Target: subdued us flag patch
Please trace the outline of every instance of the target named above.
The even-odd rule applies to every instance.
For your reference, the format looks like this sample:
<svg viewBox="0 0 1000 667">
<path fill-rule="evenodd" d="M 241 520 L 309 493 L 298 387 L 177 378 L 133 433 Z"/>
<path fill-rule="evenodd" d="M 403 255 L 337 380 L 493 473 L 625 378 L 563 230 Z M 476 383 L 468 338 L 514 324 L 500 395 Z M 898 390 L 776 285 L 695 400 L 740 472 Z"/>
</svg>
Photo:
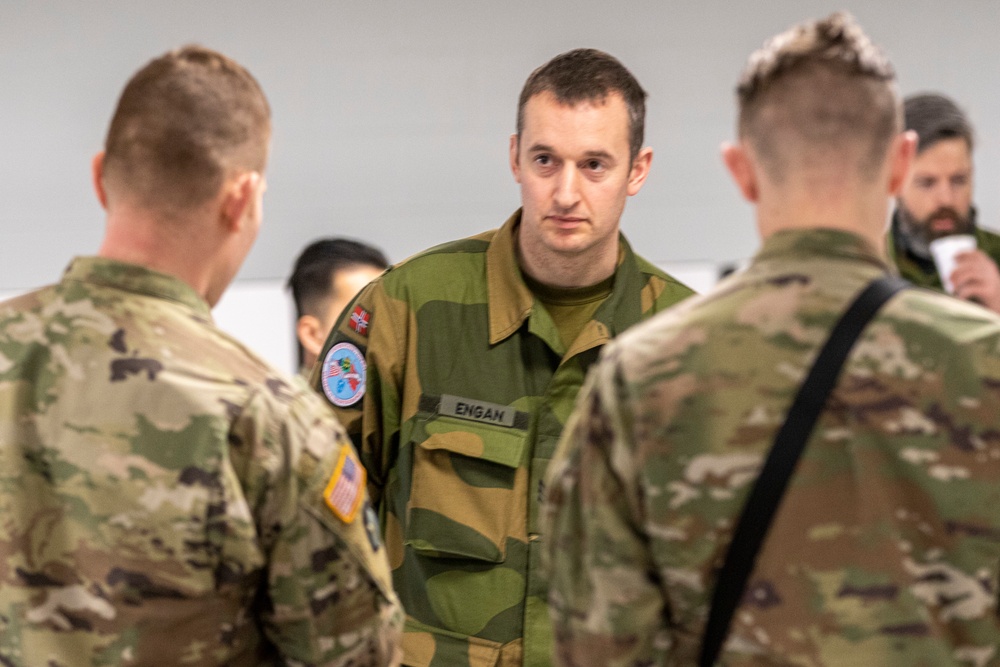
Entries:
<svg viewBox="0 0 1000 667">
<path fill-rule="evenodd" d="M 324 499 L 327 505 L 339 519 L 345 523 L 351 523 L 354 519 L 360 506 L 364 493 L 366 478 L 366 472 L 350 446 L 343 446 L 333 473 L 324 491 Z"/>
</svg>

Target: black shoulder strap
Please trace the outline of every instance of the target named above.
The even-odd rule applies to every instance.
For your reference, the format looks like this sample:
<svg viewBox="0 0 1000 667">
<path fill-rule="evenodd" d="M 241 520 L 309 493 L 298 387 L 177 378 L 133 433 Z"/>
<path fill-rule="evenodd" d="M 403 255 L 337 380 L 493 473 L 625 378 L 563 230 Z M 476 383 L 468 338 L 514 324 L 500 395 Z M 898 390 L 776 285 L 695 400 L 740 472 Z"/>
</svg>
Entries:
<svg viewBox="0 0 1000 667">
<path fill-rule="evenodd" d="M 748 579 L 754 568 L 756 558 L 796 464 L 832 389 L 835 385 L 846 357 L 863 329 L 884 303 L 895 294 L 910 284 L 896 276 L 882 276 L 868 285 L 838 321 L 795 398 L 742 511 L 714 591 L 702 647 L 699 667 L 713 667 L 728 633 L 732 616 L 743 596 Z"/>
</svg>

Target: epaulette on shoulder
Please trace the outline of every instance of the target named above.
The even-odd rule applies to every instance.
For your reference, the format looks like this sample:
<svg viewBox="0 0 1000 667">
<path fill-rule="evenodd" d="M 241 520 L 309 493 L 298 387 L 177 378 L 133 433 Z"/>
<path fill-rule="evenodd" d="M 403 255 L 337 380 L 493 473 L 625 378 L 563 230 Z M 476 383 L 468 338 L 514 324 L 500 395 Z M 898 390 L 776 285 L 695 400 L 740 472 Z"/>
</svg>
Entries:
<svg viewBox="0 0 1000 667">
<path fill-rule="evenodd" d="M 635 256 L 638 267 L 641 273 L 648 275 L 654 275 L 665 279 L 671 277 L 665 271 L 640 255 L 636 254 Z"/>
<path fill-rule="evenodd" d="M 461 239 L 445 242 L 421 251 L 412 255 L 390 267 L 386 272 L 398 269 L 410 263 L 418 261 L 424 258 L 442 254 L 463 253 L 478 253 L 485 252 L 498 230 L 492 229 L 473 236 Z"/>
</svg>

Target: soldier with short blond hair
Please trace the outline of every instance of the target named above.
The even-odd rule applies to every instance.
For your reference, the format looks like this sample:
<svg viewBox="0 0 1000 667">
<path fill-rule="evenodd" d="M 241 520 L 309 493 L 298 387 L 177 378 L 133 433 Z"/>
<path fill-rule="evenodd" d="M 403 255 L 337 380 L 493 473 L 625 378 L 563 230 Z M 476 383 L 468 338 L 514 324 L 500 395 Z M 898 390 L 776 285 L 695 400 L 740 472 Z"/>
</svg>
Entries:
<svg viewBox="0 0 1000 667">
<path fill-rule="evenodd" d="M 893 293 L 862 329 L 839 373 L 825 364 L 814 378 L 831 380 L 832 393 L 799 392 L 836 325 L 859 323 L 852 305 L 860 294 L 900 282 L 886 260 L 884 231 L 890 200 L 904 183 L 916 138 L 903 131 L 892 66 L 850 17 L 838 14 L 781 33 L 752 55 L 739 84 L 738 142 L 724 146 L 723 158 L 742 195 L 754 205 L 762 246 L 745 270 L 626 333 L 608 345 L 587 380 L 548 475 L 543 516 L 557 663 L 569 667 L 615 667 L 713 665 L 889 666 L 997 664 L 1000 639 L 997 603 L 1000 540 L 1000 318 L 984 309 L 937 293 L 912 288 Z M 747 509 L 780 487 L 774 517 Z M 788 441 L 804 447 L 799 458 L 768 458 L 773 448 Z M 765 464 L 791 463 L 786 488 Z M 812 401 L 818 418 L 805 429 L 784 427 L 802 422 Z M 766 528 L 759 551 L 746 546 L 760 525 Z M 746 564 L 745 586 L 734 576 Z M 718 613 L 731 601 L 732 616 Z"/>
<path fill-rule="evenodd" d="M 289 665 L 375 667 L 396 663 L 401 618 L 357 455 L 326 405 L 213 325 L 211 312 L 252 246 L 261 224 L 271 113 L 260 85 L 243 66 L 208 48 L 189 46 L 157 57 L 135 74 L 122 93 L 103 150 L 93 161 L 94 188 L 107 214 L 105 237 L 97 256 L 74 258 L 59 283 L 0 304 L 0 663 L 8 667 L 122 665 Z"/>
</svg>

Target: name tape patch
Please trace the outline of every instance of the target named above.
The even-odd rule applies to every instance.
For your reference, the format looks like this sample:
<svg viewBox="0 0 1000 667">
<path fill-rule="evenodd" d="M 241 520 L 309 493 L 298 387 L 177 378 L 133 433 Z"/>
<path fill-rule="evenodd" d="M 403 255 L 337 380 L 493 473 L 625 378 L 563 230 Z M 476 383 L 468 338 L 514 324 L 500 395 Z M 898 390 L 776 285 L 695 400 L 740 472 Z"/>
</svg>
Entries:
<svg viewBox="0 0 1000 667">
<path fill-rule="evenodd" d="M 342 342 L 331 347 L 323 361 L 321 381 L 324 394 L 336 407 L 348 407 L 355 404 L 364 396 L 366 385 L 366 364 L 364 356 L 358 347 L 348 342 Z"/>
<path fill-rule="evenodd" d="M 327 505 L 339 519 L 345 523 L 351 523 L 354 519 L 363 498 L 366 478 L 366 472 L 351 447 L 345 446 L 342 450 L 332 475 L 323 493 L 324 499 Z"/>
<path fill-rule="evenodd" d="M 515 423 L 516 410 L 512 407 L 448 395 L 442 395 L 438 409 L 439 414 L 485 423 L 509 427 L 513 427 Z"/>
</svg>

